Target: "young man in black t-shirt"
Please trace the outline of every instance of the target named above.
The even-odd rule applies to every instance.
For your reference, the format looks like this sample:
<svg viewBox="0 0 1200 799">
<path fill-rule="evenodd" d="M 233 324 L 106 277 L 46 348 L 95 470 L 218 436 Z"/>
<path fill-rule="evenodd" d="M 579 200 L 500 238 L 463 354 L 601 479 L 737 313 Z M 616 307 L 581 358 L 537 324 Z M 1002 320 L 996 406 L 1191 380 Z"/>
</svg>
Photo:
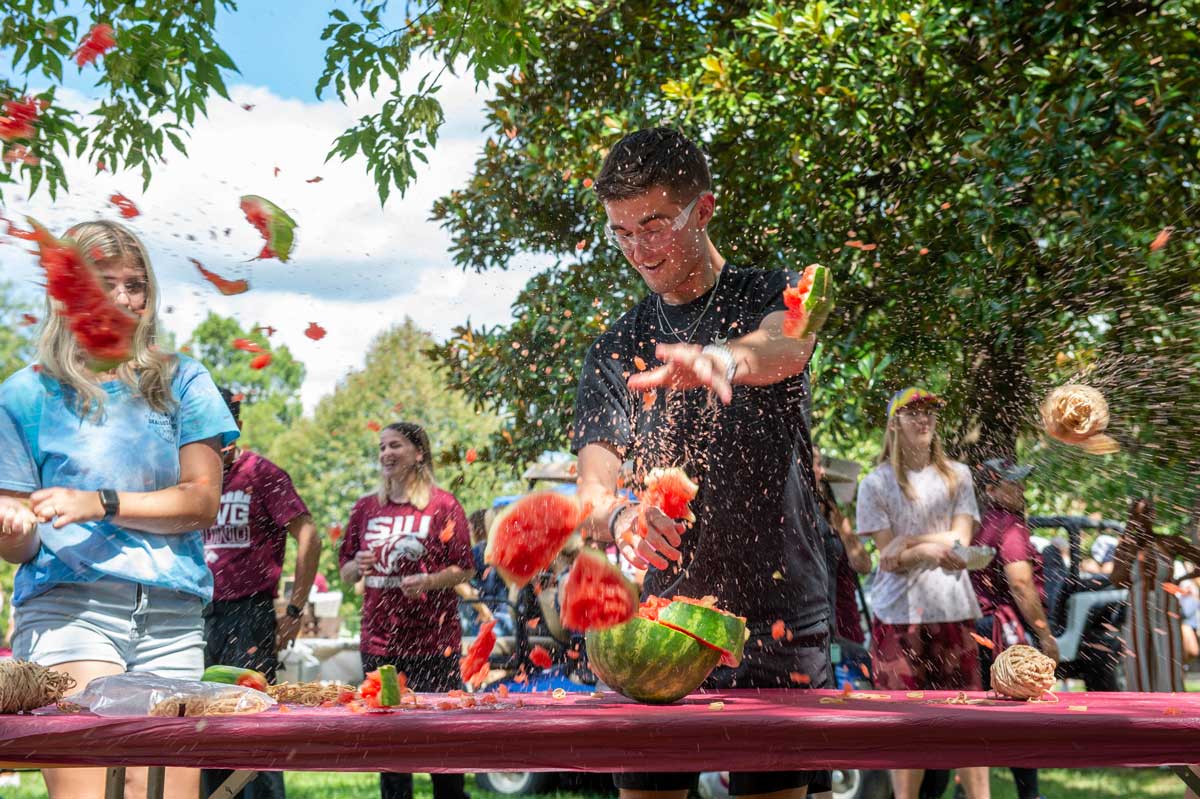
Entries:
<svg viewBox="0 0 1200 799">
<path fill-rule="evenodd" d="M 697 147 L 672 129 L 658 128 L 629 135 L 612 148 L 594 185 L 608 216 L 608 234 L 645 281 L 651 293 L 597 339 L 586 354 L 576 401 L 573 447 L 578 454 L 580 496 L 595 508 L 583 529 L 593 541 L 619 541 L 623 556 L 647 571 L 645 593 L 656 595 L 716 596 L 720 608 L 746 617 L 750 635 L 741 667 L 716 669 L 706 685 L 713 688 L 800 688 L 795 673 L 810 687 L 833 687 L 828 651 L 830 613 L 823 548 L 817 527 L 809 427 L 810 401 L 807 366 L 816 338 L 798 340 L 783 336 L 783 290 L 797 274 L 727 264 L 706 235 L 715 205 L 707 163 Z M 681 466 L 700 486 L 692 505 L 697 521 L 687 530 L 657 510 L 648 512 L 650 533 L 642 540 L 632 528 L 636 515 L 616 497 L 618 471 L 624 459 L 633 459 L 636 482 L 654 467 Z M 731 792 L 742 797 L 771 793 L 790 798 L 830 789 L 828 772 L 732 773 Z M 624 799 L 642 796 L 681 799 L 696 782 L 695 774 L 616 774 Z M 771 635 L 780 620 L 786 630 L 782 636 Z M 718 742 L 711 758 L 720 764 Z"/>
</svg>

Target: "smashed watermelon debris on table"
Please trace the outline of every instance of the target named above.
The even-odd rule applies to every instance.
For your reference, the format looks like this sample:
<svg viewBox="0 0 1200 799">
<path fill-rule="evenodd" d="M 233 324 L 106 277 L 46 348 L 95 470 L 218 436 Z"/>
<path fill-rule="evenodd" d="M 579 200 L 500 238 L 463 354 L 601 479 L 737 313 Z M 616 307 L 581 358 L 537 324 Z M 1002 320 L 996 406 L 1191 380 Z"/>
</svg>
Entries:
<svg viewBox="0 0 1200 799">
<path fill-rule="evenodd" d="M 639 702 L 654 704 L 667 704 L 676 702 L 697 689 L 718 665 L 735 665 L 740 662 L 746 635 L 745 619 L 719 610 L 713 597 L 699 599 L 677 596 L 671 599 L 652 596 L 642 603 L 636 616 L 629 621 L 607 629 L 590 631 L 586 637 L 589 665 L 603 682 L 618 693 Z"/>
</svg>

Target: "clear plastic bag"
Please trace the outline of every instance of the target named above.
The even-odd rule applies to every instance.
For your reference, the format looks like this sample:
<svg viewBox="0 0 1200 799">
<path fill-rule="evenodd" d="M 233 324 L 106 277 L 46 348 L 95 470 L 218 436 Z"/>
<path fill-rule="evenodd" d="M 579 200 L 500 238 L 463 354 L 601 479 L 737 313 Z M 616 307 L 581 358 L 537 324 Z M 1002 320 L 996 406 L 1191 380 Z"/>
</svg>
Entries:
<svg viewBox="0 0 1200 799">
<path fill-rule="evenodd" d="M 246 687 L 215 683 L 165 678 L 149 673 L 126 673 L 95 679 L 82 691 L 65 698 L 100 716 L 152 716 L 172 717 L 255 713 L 268 709 L 277 702 L 266 694 Z"/>
</svg>

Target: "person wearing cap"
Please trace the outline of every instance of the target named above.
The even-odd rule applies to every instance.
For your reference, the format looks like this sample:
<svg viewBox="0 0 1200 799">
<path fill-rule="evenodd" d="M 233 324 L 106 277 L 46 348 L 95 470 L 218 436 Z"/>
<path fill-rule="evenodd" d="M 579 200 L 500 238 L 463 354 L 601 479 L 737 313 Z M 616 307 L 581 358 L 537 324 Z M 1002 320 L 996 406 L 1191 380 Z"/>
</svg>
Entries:
<svg viewBox="0 0 1200 799">
<path fill-rule="evenodd" d="M 857 527 L 859 535 L 872 537 L 880 554 L 880 569 L 870 586 L 872 614 L 871 654 L 878 687 L 888 690 L 981 690 L 977 645 L 972 637 L 980 610 L 963 560 L 955 552 L 955 544 L 969 545 L 979 517 L 969 468 L 946 457 L 936 431 L 937 413 L 944 404 L 938 396 L 917 387 L 897 391 L 887 408 L 887 424 L 880 464 L 860 483 L 857 502 Z M 969 799 L 986 799 L 990 794 L 987 767 L 959 768 L 958 772 Z M 895 799 L 916 799 L 922 780 L 923 770 L 892 770 L 892 782 Z"/>
<path fill-rule="evenodd" d="M 1056 638 L 1050 633 L 1045 608 L 1046 599 L 1041 558 L 1033 545 L 1025 517 L 1024 481 L 1032 471 L 1032 466 L 1017 464 L 1003 457 L 985 461 L 978 472 L 987 502 L 974 545 L 994 548 L 997 556 L 984 568 L 970 573 L 982 615 L 976 622 L 976 631 L 980 638 L 992 642 L 991 648 L 980 645 L 979 654 L 983 689 L 991 689 L 990 670 L 994 657 L 1008 647 L 1017 644 L 1037 645 L 1047 656 L 1057 661 L 1059 656 Z M 1037 769 L 1013 767 L 1012 771 L 1018 799 L 1037 799 L 1040 795 Z"/>
</svg>

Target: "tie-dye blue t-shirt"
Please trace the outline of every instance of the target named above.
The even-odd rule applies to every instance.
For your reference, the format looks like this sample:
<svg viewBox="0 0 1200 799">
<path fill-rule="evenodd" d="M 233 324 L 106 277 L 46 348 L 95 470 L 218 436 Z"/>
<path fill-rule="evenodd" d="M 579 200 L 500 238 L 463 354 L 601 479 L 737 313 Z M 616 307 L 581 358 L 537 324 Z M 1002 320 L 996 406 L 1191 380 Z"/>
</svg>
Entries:
<svg viewBox="0 0 1200 799">
<path fill-rule="evenodd" d="M 180 480 L 179 449 L 188 444 L 219 436 L 223 447 L 238 437 L 238 428 L 207 370 L 195 360 L 180 355 L 172 386 L 176 403 L 171 413 L 158 413 L 119 380 L 103 383 L 107 396 L 101 420 L 81 419 L 58 381 L 29 366 L 0 384 L 0 489 L 26 493 L 53 486 L 95 491 L 106 487 L 123 492 L 150 492 L 176 486 Z M 39 525 L 41 545 L 35 558 L 21 566 L 15 580 L 13 602 L 18 605 L 57 584 L 89 582 L 108 577 L 187 592 L 210 601 L 214 583 L 205 561 L 201 531 L 164 535 L 127 529 L 106 521 L 70 524 L 56 531 L 49 523 Z"/>
</svg>

